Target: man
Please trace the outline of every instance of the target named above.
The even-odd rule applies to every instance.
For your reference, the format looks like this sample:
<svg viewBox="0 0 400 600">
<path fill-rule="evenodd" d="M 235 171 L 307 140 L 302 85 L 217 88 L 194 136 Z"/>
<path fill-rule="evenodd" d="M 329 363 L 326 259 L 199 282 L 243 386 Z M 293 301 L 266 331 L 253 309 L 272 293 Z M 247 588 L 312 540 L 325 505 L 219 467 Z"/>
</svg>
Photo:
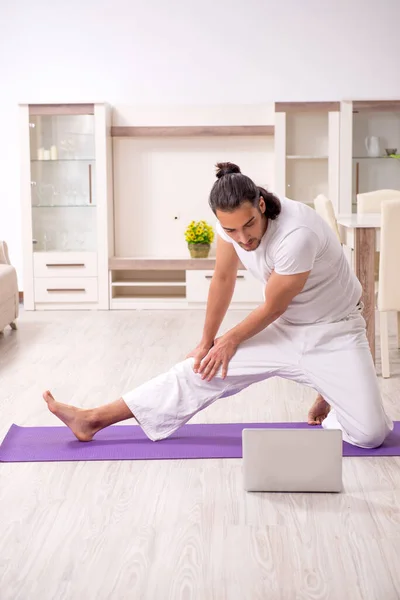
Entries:
<svg viewBox="0 0 400 600">
<path fill-rule="evenodd" d="M 49 409 L 65 423 L 81 441 L 89 441 L 101 429 L 126 419 L 134 417 L 149 438 L 155 441 L 168 437 L 196 414 L 218 399 L 233 395 L 255 382 L 275 376 L 290 379 L 311 387 L 319 394 L 309 414 L 309 423 L 342 430 L 344 441 L 367 448 L 380 446 L 393 426 L 383 409 L 374 366 L 368 344 L 362 312 L 360 283 L 351 270 L 336 237 L 327 224 L 309 207 L 299 202 L 279 198 L 257 186 L 232 163 L 220 163 L 209 201 L 218 219 L 216 265 L 210 288 L 202 341 L 185 360 L 112 403 L 95 409 L 83 410 L 56 402 L 50 392 L 43 393 Z M 264 303 L 251 312 L 243 321 L 220 337 L 216 337 L 231 300 L 235 284 L 239 261 L 265 285 Z"/>
</svg>

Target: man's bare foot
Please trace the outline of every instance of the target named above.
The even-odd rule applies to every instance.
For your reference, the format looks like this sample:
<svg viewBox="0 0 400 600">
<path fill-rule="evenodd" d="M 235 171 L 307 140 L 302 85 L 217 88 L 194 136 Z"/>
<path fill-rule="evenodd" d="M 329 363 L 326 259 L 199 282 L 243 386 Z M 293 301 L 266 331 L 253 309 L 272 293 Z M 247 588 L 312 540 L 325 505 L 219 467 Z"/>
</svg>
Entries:
<svg viewBox="0 0 400 600">
<path fill-rule="evenodd" d="M 79 441 L 87 442 L 92 440 L 93 437 L 97 430 L 94 425 L 90 410 L 84 410 L 71 406 L 57 402 L 49 391 L 43 392 L 43 397 L 47 404 L 50 411 L 54 414 L 66 425 L 70 428 Z"/>
<path fill-rule="evenodd" d="M 323 397 L 319 394 L 317 398 L 311 408 L 308 414 L 308 425 L 320 425 L 323 421 L 328 415 L 330 411 L 330 406 Z"/>
</svg>

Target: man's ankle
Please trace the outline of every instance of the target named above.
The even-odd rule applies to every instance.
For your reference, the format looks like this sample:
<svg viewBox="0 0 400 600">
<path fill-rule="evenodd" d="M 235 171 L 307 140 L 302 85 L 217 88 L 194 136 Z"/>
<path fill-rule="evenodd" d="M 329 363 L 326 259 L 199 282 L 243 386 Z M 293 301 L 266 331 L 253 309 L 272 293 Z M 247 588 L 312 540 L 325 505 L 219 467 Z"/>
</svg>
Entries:
<svg viewBox="0 0 400 600">
<path fill-rule="evenodd" d="M 98 408 L 94 408 L 92 409 L 87 409 L 85 414 L 86 420 L 88 425 L 94 429 L 100 428 L 101 422 L 99 410 Z"/>
</svg>

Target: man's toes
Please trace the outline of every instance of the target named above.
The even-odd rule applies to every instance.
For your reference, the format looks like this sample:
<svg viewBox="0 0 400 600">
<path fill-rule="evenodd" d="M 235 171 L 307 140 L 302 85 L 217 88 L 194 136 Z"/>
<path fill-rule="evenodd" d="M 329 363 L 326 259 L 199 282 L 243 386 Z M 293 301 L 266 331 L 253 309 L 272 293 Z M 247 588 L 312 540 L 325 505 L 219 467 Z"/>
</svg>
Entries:
<svg viewBox="0 0 400 600">
<path fill-rule="evenodd" d="M 52 402 L 55 402 L 55 400 L 50 391 L 48 390 L 43 393 L 43 397 L 44 399 L 48 404 Z"/>
</svg>

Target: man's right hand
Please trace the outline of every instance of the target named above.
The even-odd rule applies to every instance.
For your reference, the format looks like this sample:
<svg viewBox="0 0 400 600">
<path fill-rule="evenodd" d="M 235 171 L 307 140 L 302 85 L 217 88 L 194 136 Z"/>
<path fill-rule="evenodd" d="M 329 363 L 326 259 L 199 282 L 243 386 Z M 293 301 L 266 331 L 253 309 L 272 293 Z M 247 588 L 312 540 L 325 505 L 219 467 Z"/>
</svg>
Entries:
<svg viewBox="0 0 400 600">
<path fill-rule="evenodd" d="M 200 342 L 197 347 L 188 354 L 186 358 L 194 357 L 194 363 L 193 368 L 194 372 L 198 372 L 202 359 L 207 355 L 209 351 L 213 346 L 213 342 L 207 344 Z"/>
</svg>

